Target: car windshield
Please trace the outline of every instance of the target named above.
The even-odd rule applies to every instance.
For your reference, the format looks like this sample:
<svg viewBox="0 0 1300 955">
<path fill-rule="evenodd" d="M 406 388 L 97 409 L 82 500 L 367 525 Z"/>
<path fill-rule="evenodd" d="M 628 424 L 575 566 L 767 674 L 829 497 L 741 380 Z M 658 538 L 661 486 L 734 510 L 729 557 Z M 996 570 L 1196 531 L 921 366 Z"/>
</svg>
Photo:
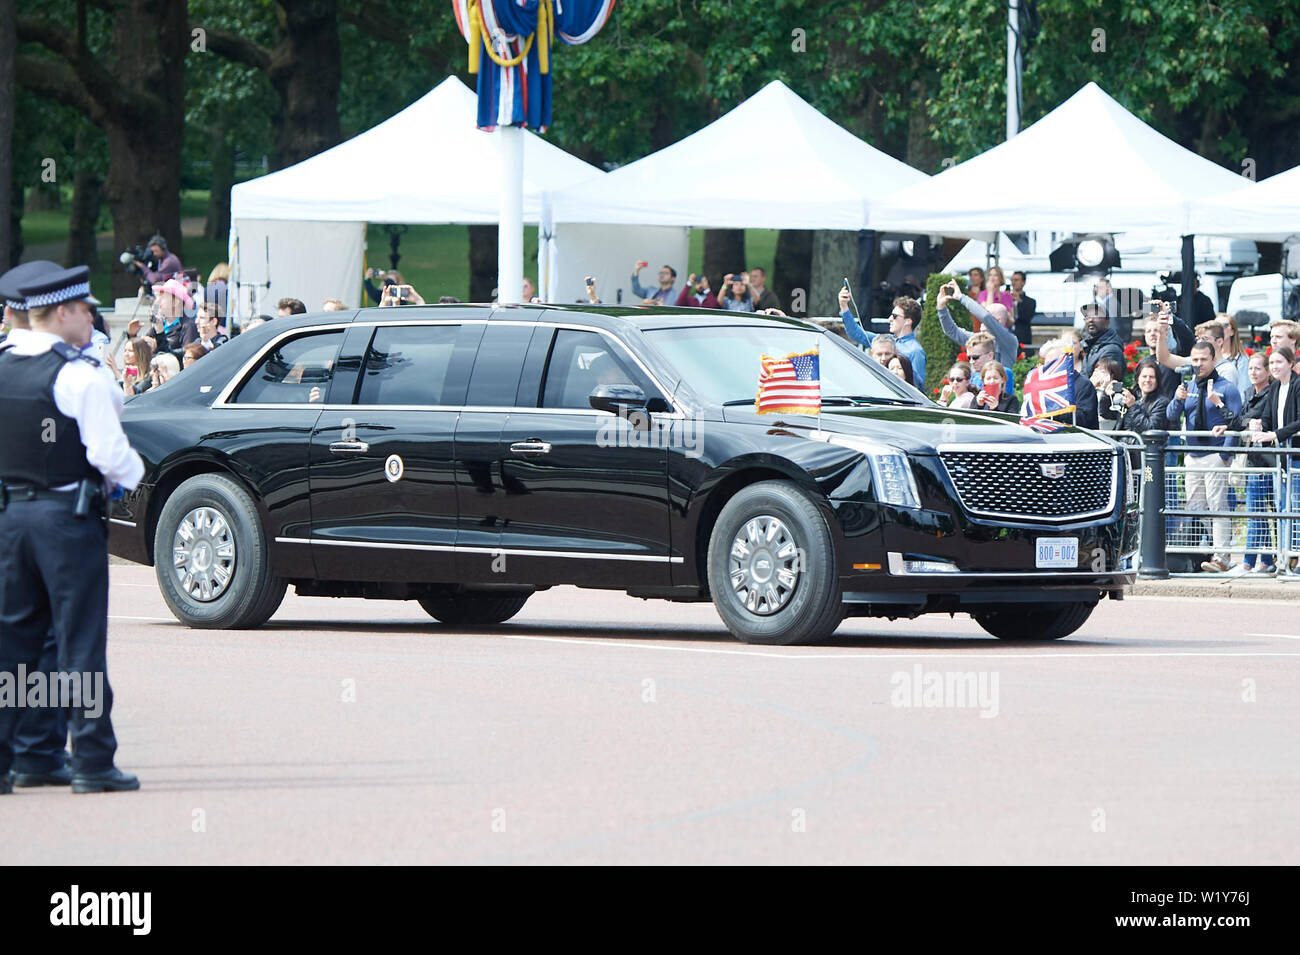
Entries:
<svg viewBox="0 0 1300 955">
<path fill-rule="evenodd" d="M 873 359 L 854 350 L 835 336 L 774 324 L 770 327 L 748 326 L 726 326 L 649 329 L 645 334 L 697 393 L 718 404 L 752 402 L 756 396 L 762 356 L 780 358 L 814 349 L 820 349 L 819 372 L 823 401 L 843 397 L 865 402 L 923 404 L 922 395 L 882 368 L 872 367 Z"/>
</svg>

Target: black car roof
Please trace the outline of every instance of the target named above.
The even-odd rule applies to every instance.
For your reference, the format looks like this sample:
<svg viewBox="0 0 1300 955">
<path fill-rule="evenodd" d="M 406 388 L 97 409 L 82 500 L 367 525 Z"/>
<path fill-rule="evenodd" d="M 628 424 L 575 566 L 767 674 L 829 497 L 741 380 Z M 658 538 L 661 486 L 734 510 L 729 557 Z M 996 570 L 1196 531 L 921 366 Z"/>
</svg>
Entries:
<svg viewBox="0 0 1300 955">
<path fill-rule="evenodd" d="M 650 306 L 623 306 L 546 304 L 492 305 L 478 302 L 404 307 L 398 314 L 385 309 L 381 315 L 374 306 L 350 312 L 330 312 L 279 318 L 272 323 L 281 329 L 339 322 L 412 319 L 441 312 L 451 312 L 463 317 L 467 312 L 482 312 L 484 317 L 522 321 L 537 320 L 560 320 L 568 316 L 594 326 L 615 330 L 632 326 L 642 330 L 727 325 L 759 327 L 779 325 L 821 332 L 820 326 L 796 317 L 731 312 L 716 309 Z"/>
</svg>

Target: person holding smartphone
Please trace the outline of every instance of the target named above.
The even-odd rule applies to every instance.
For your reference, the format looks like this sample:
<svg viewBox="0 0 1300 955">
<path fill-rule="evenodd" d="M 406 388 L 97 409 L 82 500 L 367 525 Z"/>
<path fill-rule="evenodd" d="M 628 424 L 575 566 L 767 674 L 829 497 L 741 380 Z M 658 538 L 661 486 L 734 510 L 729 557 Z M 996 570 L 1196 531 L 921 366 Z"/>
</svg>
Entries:
<svg viewBox="0 0 1300 955">
<path fill-rule="evenodd" d="M 675 302 L 677 307 L 698 307 L 716 309 L 722 308 L 717 297 L 710 287 L 710 283 L 707 275 L 691 273 L 688 278 L 685 286 Z"/>
<path fill-rule="evenodd" d="M 385 285 L 378 307 L 394 307 L 411 304 L 422 305 L 426 304 L 422 297 L 417 293 L 410 284 L 395 284 Z"/>
<path fill-rule="evenodd" d="M 1017 400 L 1010 386 L 1006 370 L 1000 362 L 990 359 L 984 365 L 982 373 L 982 384 L 976 397 L 974 407 L 979 410 L 984 410 L 1011 413 L 1016 413 L 1019 409 Z"/>
<path fill-rule="evenodd" d="M 1014 366 L 1020 347 L 1018 339 L 1011 327 L 1012 321 L 1010 313 L 998 303 L 987 309 L 970 296 L 961 292 L 955 279 L 940 287 L 936 296 L 936 306 L 941 328 L 945 335 L 970 354 L 972 350 L 971 340 L 978 334 L 991 336 L 995 347 L 987 349 L 1005 368 Z M 970 332 L 958 327 L 948 311 L 948 304 L 954 300 L 966 308 L 973 318 L 981 319 L 983 323 L 982 333 Z"/>
</svg>

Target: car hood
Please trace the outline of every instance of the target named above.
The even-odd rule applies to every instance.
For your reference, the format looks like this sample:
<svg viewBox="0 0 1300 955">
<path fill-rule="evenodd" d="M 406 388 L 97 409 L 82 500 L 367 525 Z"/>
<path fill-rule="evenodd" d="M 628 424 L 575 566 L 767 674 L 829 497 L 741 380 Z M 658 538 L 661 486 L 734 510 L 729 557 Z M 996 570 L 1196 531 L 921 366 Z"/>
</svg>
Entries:
<svg viewBox="0 0 1300 955">
<path fill-rule="evenodd" d="M 861 438 L 916 454 L 934 454 L 939 446 L 964 445 L 998 445 L 1040 447 L 1044 450 L 1086 448 L 1099 450 L 1112 448 L 1115 442 L 1087 430 L 1071 427 L 1049 434 L 1042 434 L 1019 424 L 1019 416 L 928 407 L 873 406 L 852 408 L 826 408 L 820 418 L 807 415 L 756 414 L 750 407 L 729 407 L 724 409 L 725 420 L 736 423 L 751 423 L 769 428 L 777 427 L 792 432 L 806 432 L 810 438 L 819 432 Z"/>
</svg>

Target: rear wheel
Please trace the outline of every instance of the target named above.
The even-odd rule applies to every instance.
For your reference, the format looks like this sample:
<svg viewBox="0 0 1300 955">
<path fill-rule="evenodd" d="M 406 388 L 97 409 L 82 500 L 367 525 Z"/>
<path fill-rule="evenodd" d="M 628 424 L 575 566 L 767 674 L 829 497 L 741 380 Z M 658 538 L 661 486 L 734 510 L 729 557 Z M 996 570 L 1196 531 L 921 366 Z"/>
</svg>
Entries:
<svg viewBox="0 0 1300 955">
<path fill-rule="evenodd" d="M 722 620 L 736 637 L 744 642 L 767 645 L 811 644 L 829 638 L 843 618 L 834 544 L 826 509 L 806 492 L 789 482 L 763 481 L 742 489 L 723 506 L 711 535 L 708 553 L 708 578 L 713 601 Z"/>
<path fill-rule="evenodd" d="M 480 626 L 502 623 L 517 614 L 526 603 L 531 593 L 484 591 L 425 597 L 418 600 L 420 606 L 430 615 L 442 623 L 453 626 L 461 625 Z"/>
<path fill-rule="evenodd" d="M 1096 606 L 1094 602 L 1077 602 L 1073 603 L 1052 604 L 1030 609 L 1018 607 L 1001 610 L 971 613 L 976 622 L 989 633 L 1001 639 L 1012 641 L 1033 642 L 1060 639 L 1073 633 L 1086 622 Z"/>
<path fill-rule="evenodd" d="M 255 503 L 240 484 L 220 474 L 201 474 L 182 482 L 166 501 L 159 516 L 154 539 L 155 571 L 162 595 L 177 619 L 191 627 L 209 629 L 238 629 L 258 627 L 273 615 L 284 597 L 287 581 L 272 574 L 269 547 Z"/>
</svg>

